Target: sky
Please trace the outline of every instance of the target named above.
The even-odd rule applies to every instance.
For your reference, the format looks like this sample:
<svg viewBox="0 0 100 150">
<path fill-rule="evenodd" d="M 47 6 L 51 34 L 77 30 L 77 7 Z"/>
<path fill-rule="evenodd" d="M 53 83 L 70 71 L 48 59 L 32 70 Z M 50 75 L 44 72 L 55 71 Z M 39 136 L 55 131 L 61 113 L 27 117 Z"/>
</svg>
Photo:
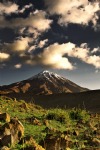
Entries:
<svg viewBox="0 0 100 150">
<path fill-rule="evenodd" d="M 74 82 L 83 87 L 91 89 L 100 89 L 100 0 L 1 0 L 0 3 L 0 85 L 6 85 L 29 78 L 40 72 L 44 70 L 48 70 L 57 73 L 62 76 Z"/>
</svg>

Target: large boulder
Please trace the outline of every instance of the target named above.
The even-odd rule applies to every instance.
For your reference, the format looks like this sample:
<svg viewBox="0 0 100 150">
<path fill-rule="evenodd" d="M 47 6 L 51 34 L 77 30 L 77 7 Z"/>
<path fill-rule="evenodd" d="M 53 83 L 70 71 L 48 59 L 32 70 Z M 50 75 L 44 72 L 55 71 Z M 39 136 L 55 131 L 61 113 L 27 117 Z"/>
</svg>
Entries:
<svg viewBox="0 0 100 150">
<path fill-rule="evenodd" d="M 10 115 L 6 113 L 0 113 L 0 121 L 10 122 Z"/>
<path fill-rule="evenodd" d="M 16 144 L 17 143 L 21 140 L 24 135 L 24 128 L 20 121 L 19 120 L 14 118 L 15 119 L 10 119 L 12 120 L 8 123 L 6 123 L 1 127 L 0 132 L 0 137 L 1 141 L 0 139 L 0 145 L 4 146 L 8 146 L 9 144 L 12 145 Z"/>
</svg>

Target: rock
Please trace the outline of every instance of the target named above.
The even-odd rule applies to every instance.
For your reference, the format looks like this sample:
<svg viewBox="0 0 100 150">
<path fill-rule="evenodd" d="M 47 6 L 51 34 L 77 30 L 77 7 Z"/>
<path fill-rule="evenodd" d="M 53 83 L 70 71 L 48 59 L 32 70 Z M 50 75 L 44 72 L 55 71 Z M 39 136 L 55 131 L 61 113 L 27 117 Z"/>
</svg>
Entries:
<svg viewBox="0 0 100 150">
<path fill-rule="evenodd" d="M 4 146 L 0 149 L 3 150 L 11 150 L 6 146 Z"/>
<path fill-rule="evenodd" d="M 40 127 L 41 124 L 39 120 L 35 118 L 33 121 L 34 126 L 35 125 L 39 125 Z"/>
<path fill-rule="evenodd" d="M 44 140 L 45 142 L 40 144 L 47 150 L 63 150 L 64 149 L 65 150 L 68 146 L 67 142 L 64 138 L 58 137 L 51 135 L 47 135 L 45 139 Z"/>
<path fill-rule="evenodd" d="M 95 146 L 99 146 L 100 148 L 100 140 L 96 138 L 93 138 L 93 142 Z"/>
<path fill-rule="evenodd" d="M 2 139 L 1 144 L 5 146 L 7 145 L 7 146 L 11 144 L 12 140 L 12 138 L 11 134 L 9 135 L 5 135 Z"/>
<path fill-rule="evenodd" d="M 71 150 L 68 146 L 66 149 L 67 150 Z"/>
<path fill-rule="evenodd" d="M 73 133 L 74 136 L 78 136 L 79 134 L 79 133 L 76 129 Z"/>
<path fill-rule="evenodd" d="M 44 126 L 45 124 L 48 128 L 49 124 L 48 120 L 44 120 Z"/>
<path fill-rule="evenodd" d="M 26 145 L 27 145 L 29 146 L 23 149 L 25 150 L 45 150 L 41 145 L 37 144 L 35 140 L 34 141 L 33 137 L 26 137 L 24 140 Z"/>
<path fill-rule="evenodd" d="M 0 121 L 10 122 L 10 115 L 6 113 L 1 113 L 0 116 Z"/>
<path fill-rule="evenodd" d="M 28 108 L 28 106 L 25 102 L 21 104 L 20 107 L 27 110 Z"/>
<path fill-rule="evenodd" d="M 41 122 L 36 118 L 34 117 L 30 117 L 32 118 L 27 118 L 28 121 L 32 124 L 36 125 L 41 126 Z"/>
<path fill-rule="evenodd" d="M 1 129 L 1 143 L 3 146 L 7 146 L 10 145 L 8 144 L 13 145 L 19 142 L 23 136 L 24 134 L 24 128 L 20 121 L 17 119 L 11 119 L 11 121 L 10 122 L 3 125 Z"/>
</svg>

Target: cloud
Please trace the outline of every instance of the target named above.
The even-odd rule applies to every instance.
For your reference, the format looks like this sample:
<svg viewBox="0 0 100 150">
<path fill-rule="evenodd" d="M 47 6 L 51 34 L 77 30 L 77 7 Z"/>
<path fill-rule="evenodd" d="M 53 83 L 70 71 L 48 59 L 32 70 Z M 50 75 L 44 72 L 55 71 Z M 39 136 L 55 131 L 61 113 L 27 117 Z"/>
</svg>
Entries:
<svg viewBox="0 0 100 150">
<path fill-rule="evenodd" d="M 6 60 L 10 58 L 10 55 L 8 53 L 0 52 L 0 60 L 1 62 Z"/>
<path fill-rule="evenodd" d="M 4 17 L 1 17 L 0 22 L 0 27 L 3 28 L 7 27 L 12 28 L 20 28 L 31 27 L 36 29 L 41 32 L 43 32 L 49 29 L 50 27 L 51 22 L 52 24 L 52 20 L 46 18 L 46 13 L 43 11 L 41 10 L 34 13 L 32 13 L 26 18 L 15 18 L 14 20 L 14 18 L 8 21 L 7 19 L 6 21 Z"/>
<path fill-rule="evenodd" d="M 46 12 L 41 10 L 37 10 L 33 12 L 29 12 L 31 13 L 25 17 L 26 18 L 20 16 L 16 18 L 17 17 L 13 18 L 14 17 L 9 18 L 9 21 L 6 17 L 6 16 L 11 14 L 12 13 L 17 13 L 15 14 L 24 13 L 25 10 L 30 8 L 33 7 L 33 4 L 25 5 L 22 9 L 18 8 L 17 4 L 9 2 L 5 3 L 0 3 L 0 8 L 1 12 L 0 17 L 0 28 L 10 28 L 14 30 L 18 31 L 18 35 L 17 39 L 16 39 L 11 43 L 4 43 L 3 45 L 6 50 L 8 49 L 10 51 L 14 51 L 22 53 L 27 50 L 31 51 L 31 49 L 36 49 L 34 48 L 38 47 L 42 48 L 48 40 L 39 42 L 39 36 L 44 32 L 45 32 L 51 28 L 51 26 L 52 20 L 47 17 L 47 13 Z"/>
<path fill-rule="evenodd" d="M 15 68 L 19 68 L 23 66 L 19 65 L 19 59 L 21 63 L 21 64 L 36 65 L 48 66 L 48 67 L 56 69 L 65 69 L 72 70 L 76 68 L 77 67 L 75 64 L 77 59 L 85 63 L 86 64 L 94 66 L 97 70 L 100 69 L 100 56 L 97 54 L 92 52 L 97 49 L 95 47 L 92 51 L 85 42 L 84 44 L 83 42 L 80 46 L 78 46 L 75 44 L 70 42 L 61 44 L 57 43 L 52 44 L 42 50 L 43 51 L 37 52 L 36 49 L 39 46 L 37 45 L 30 45 L 29 42 L 31 42 L 31 39 L 21 37 L 19 41 L 19 39 L 10 45 L 6 45 L 8 44 L 4 45 L 9 47 L 4 47 L 4 52 L 3 49 L 1 54 L 0 52 L 0 58 L 1 58 L 3 62 L 4 60 L 13 61 L 12 63 L 14 63 L 14 60 L 17 56 L 18 60 L 18 63 L 16 62 Z M 35 51 L 35 53 L 31 53 L 31 51 Z M 12 58 L 8 60 L 9 57 L 11 57 Z M 43 40 L 46 41 L 46 40 L 47 39 Z M 73 62 L 72 60 L 73 58 Z"/>
<path fill-rule="evenodd" d="M 96 55 L 93 54 L 94 49 L 98 49 L 96 48 L 94 48 L 91 52 L 90 48 L 88 48 L 86 43 L 84 44 L 84 43 L 80 45 L 82 46 L 78 47 L 76 46 L 72 51 L 67 53 L 68 55 L 68 56 L 77 58 L 86 63 L 87 64 L 93 65 L 95 68 L 100 68 L 100 56 Z"/>
<path fill-rule="evenodd" d="M 75 46 L 75 45 L 71 43 L 61 44 L 61 45 L 57 43 L 50 45 L 49 47 L 45 48 L 42 54 L 38 55 L 39 59 L 40 62 L 44 65 L 50 66 L 50 67 L 58 69 L 67 69 L 71 70 L 75 68 L 74 67 L 71 63 L 72 62 L 69 62 L 68 58 L 67 58 L 62 55 L 66 54 L 67 50 L 69 50 L 69 51 L 73 49 Z"/>
<path fill-rule="evenodd" d="M 61 44 L 55 43 L 51 45 L 46 48 L 44 48 L 43 52 L 42 52 L 37 56 L 33 57 L 33 60 L 28 61 L 31 65 L 31 61 L 33 64 L 38 64 L 38 63 L 43 65 L 48 66 L 52 68 L 59 69 L 67 69 L 71 70 L 75 69 L 75 67 L 73 63 L 72 64 L 71 59 L 69 62 L 69 58 L 73 58 L 81 60 L 81 61 L 86 63 L 87 64 L 92 65 L 96 68 L 99 69 L 100 67 L 100 56 L 96 55 L 93 55 L 92 51 L 90 49 L 86 43 L 82 43 L 79 48 L 77 45 L 76 45 L 70 42 L 69 43 L 65 43 Z"/>
<path fill-rule="evenodd" d="M 87 59 L 87 63 L 90 64 L 91 64 L 97 68 L 100 68 L 100 56 L 94 55 L 93 56 L 89 56 Z"/>
<path fill-rule="evenodd" d="M 84 62 L 87 57 L 88 57 L 89 53 L 89 49 L 87 48 L 88 49 L 80 47 L 76 47 L 70 51 L 67 51 L 68 56 L 77 58 L 83 60 Z"/>
<path fill-rule="evenodd" d="M 16 3 L 12 2 L 5 2 L 5 0 L 2 4 L 0 1 L 0 15 L 5 15 L 3 14 L 10 15 L 12 13 L 17 13 L 15 14 L 24 13 L 24 11 L 34 6 L 32 5 L 34 4 L 31 4 L 23 6 L 22 10 L 21 8 L 20 10 L 19 7 Z"/>
<path fill-rule="evenodd" d="M 30 27 L 27 29 L 27 33 L 31 34 L 35 34 L 34 35 L 35 40 L 40 34 L 37 30 L 32 27 Z"/>
<path fill-rule="evenodd" d="M 4 28 L 8 26 L 6 25 L 10 23 L 5 19 L 5 17 L 4 16 L 0 16 L 0 28 Z"/>
<path fill-rule="evenodd" d="M 0 3 L 0 15 L 5 14 L 10 15 L 8 14 L 14 13 L 18 11 L 18 5 L 14 3 L 10 2 L 6 2 L 4 3 Z"/>
<path fill-rule="evenodd" d="M 41 40 L 38 44 L 38 41 L 37 44 L 34 44 L 34 38 L 24 37 L 19 37 L 19 38 L 15 40 L 11 43 L 4 43 L 1 47 L 3 48 L 1 49 L 9 50 L 11 52 L 12 50 L 13 54 L 15 52 L 20 53 L 21 56 L 26 52 L 30 53 L 37 48 L 43 48 L 48 41 L 48 39 Z"/>
<path fill-rule="evenodd" d="M 95 70 L 96 75 L 98 72 L 99 74 L 99 70 Z"/>
<path fill-rule="evenodd" d="M 30 48 L 28 47 L 28 43 L 30 39 L 29 37 L 33 38 L 33 43 L 35 43 L 31 46 L 36 45 L 37 45 L 39 37 L 43 32 L 45 32 L 51 28 L 50 26 L 52 22 L 52 20 L 48 19 L 47 20 L 46 14 L 45 12 L 41 10 L 39 12 L 38 10 L 33 13 L 31 13 L 28 17 L 24 18 L 14 18 L 10 20 L 6 20 L 4 16 L 0 16 L 0 28 L 6 28 L 4 27 L 15 29 L 13 30 L 17 29 L 20 36 L 22 36 L 26 38 L 21 38 L 14 41 L 13 43 L 9 44 L 8 44 L 11 48 L 12 49 L 18 51 L 16 50 L 21 51 L 22 51 L 26 49 L 26 48 Z M 42 40 L 39 46 L 42 48 L 43 43 Z"/>
<path fill-rule="evenodd" d="M 95 53 L 100 52 L 100 47 L 96 47 L 98 48 L 94 48 L 91 52 L 91 53 Z"/>
<path fill-rule="evenodd" d="M 32 45 L 28 50 L 29 54 L 30 53 L 34 50 L 36 49 L 36 45 Z"/>
<path fill-rule="evenodd" d="M 99 10 L 100 12 L 100 5 L 99 1 L 90 2 L 87 0 L 54 0 L 48 1 L 50 0 L 45 0 L 45 4 L 47 7 L 48 12 L 52 15 L 55 14 L 61 15 L 60 16 L 58 22 L 61 25 L 68 25 L 70 23 L 80 24 L 84 25 L 88 25 L 89 22 L 92 22 L 94 27 L 97 25 L 97 21 L 99 18 L 98 14 L 97 13 Z"/>
<path fill-rule="evenodd" d="M 19 63 L 19 64 L 14 65 L 14 66 L 16 69 L 20 69 L 22 66 L 23 65 Z"/>
<path fill-rule="evenodd" d="M 24 13 L 25 10 L 30 8 L 33 7 L 33 4 L 30 3 L 29 5 L 25 5 L 22 9 L 17 12 L 19 13 Z"/>
<path fill-rule="evenodd" d="M 31 47 L 29 48 L 29 51 L 31 51 L 31 49 L 33 48 L 34 49 L 36 48 L 39 41 L 39 37 L 41 36 L 42 33 L 38 31 L 38 30 L 32 27 L 27 27 L 28 28 L 24 27 L 20 29 L 19 30 L 18 32 L 20 36 L 23 36 L 23 37 L 31 37 L 33 42 L 33 44 L 31 45 Z M 31 48 L 32 47 L 32 48 Z M 34 48 L 33 47 L 34 47 Z"/>
<path fill-rule="evenodd" d="M 45 0 L 45 5 L 47 6 L 47 10 L 48 10 L 50 14 L 56 14 L 63 15 L 69 11 L 74 7 L 78 7 L 84 5 L 85 5 L 89 2 L 86 0 L 54 0 L 48 1 L 50 0 Z"/>
<path fill-rule="evenodd" d="M 5 44 L 6 48 L 13 51 L 17 51 L 22 52 L 29 48 L 29 42 L 33 41 L 32 40 L 31 38 L 25 37 L 26 38 L 21 37 L 20 38 L 16 40 L 12 43 Z"/>
<path fill-rule="evenodd" d="M 48 39 L 44 39 L 46 40 L 41 40 L 38 45 L 39 48 L 43 48 L 48 41 Z"/>
<path fill-rule="evenodd" d="M 40 40 L 39 43 L 37 39 L 34 45 L 33 43 L 32 46 L 30 46 L 29 50 L 28 48 L 28 53 L 30 53 L 34 51 L 35 51 L 36 48 L 43 48 L 48 41 L 48 39 L 43 39 L 45 40 Z M 34 38 L 34 40 L 35 40 L 35 39 Z"/>
</svg>

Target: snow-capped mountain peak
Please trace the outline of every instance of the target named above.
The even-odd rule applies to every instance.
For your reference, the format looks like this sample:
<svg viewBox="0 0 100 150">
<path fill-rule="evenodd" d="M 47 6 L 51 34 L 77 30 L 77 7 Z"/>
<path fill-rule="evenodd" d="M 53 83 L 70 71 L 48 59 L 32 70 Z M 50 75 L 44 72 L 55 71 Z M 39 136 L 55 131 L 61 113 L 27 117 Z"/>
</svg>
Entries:
<svg viewBox="0 0 100 150">
<path fill-rule="evenodd" d="M 29 79 L 32 80 L 35 78 L 42 79 L 42 78 L 46 78 L 50 80 L 50 78 L 54 77 L 59 78 L 61 77 L 55 73 L 51 72 L 47 70 L 45 70 L 41 72 Z"/>
<path fill-rule="evenodd" d="M 20 93 L 18 92 L 28 93 L 28 92 L 33 94 L 35 95 L 39 95 L 43 94 L 45 95 L 57 93 L 72 93 L 85 91 L 88 90 L 84 88 L 79 86 L 71 81 L 55 73 L 51 72 L 47 70 L 45 70 L 32 77 L 26 80 L 24 80 L 20 82 L 15 83 L 6 87 L 2 87 L 2 91 L 4 89 L 8 89 L 4 91 L 11 92 L 12 94 L 12 91 L 16 92 Z"/>
<path fill-rule="evenodd" d="M 33 77 L 33 78 L 37 78 L 35 77 L 40 78 L 44 78 L 44 77 L 49 79 L 53 78 L 64 79 L 64 78 L 57 74 L 49 71 L 47 70 L 45 70 L 41 72 Z"/>
</svg>

